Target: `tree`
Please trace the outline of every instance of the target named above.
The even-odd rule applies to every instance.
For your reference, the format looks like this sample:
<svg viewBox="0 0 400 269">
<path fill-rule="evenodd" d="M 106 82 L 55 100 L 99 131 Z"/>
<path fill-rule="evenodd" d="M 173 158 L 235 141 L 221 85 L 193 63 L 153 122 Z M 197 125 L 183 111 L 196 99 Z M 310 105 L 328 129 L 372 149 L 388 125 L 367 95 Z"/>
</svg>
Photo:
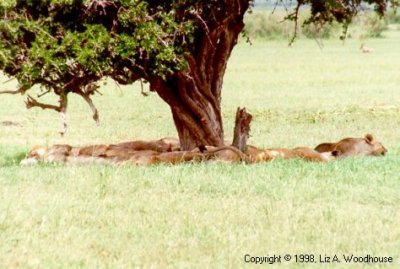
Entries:
<svg viewBox="0 0 400 269">
<path fill-rule="evenodd" d="M 202 144 L 207 145 L 222 146 L 224 134 L 221 113 L 221 90 L 228 59 L 244 27 L 243 17 L 253 4 L 253 0 L 114 0 L 4 0 L 0 5 L 0 68 L 6 74 L 17 79 L 20 86 L 16 91 L 5 91 L 1 93 L 28 94 L 26 104 L 28 108 L 37 107 L 56 110 L 65 116 L 68 103 L 68 93 L 79 94 L 90 106 L 93 112 L 93 118 L 98 122 L 98 113 L 90 97 L 97 92 L 99 79 L 110 77 L 121 84 L 130 84 L 142 78 L 149 83 L 151 91 L 155 91 L 170 107 L 174 121 L 183 149 L 190 149 Z M 359 10 L 362 3 L 372 5 L 378 14 L 383 15 L 389 5 L 395 6 L 399 5 L 399 0 L 299 0 L 287 18 L 297 22 L 300 6 L 310 5 L 310 18 L 306 23 L 329 23 L 336 20 L 346 27 Z M 43 91 L 39 97 L 50 92 L 59 96 L 59 105 L 43 104 L 27 93 L 35 85 L 40 85 Z"/>
</svg>

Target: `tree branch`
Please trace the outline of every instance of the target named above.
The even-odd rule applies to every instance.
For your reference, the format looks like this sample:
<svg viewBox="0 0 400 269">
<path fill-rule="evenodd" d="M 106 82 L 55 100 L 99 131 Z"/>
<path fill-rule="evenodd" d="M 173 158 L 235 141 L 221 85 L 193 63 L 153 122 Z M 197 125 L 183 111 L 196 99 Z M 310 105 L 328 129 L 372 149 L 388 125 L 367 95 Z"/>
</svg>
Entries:
<svg viewBox="0 0 400 269">
<path fill-rule="evenodd" d="M 292 16 L 295 23 L 293 36 L 292 37 L 289 43 L 289 46 L 292 46 L 297 36 L 298 28 L 298 21 L 299 11 L 302 4 L 302 1 L 298 1 L 297 5 L 293 14 L 292 14 L 288 16 Z"/>
<path fill-rule="evenodd" d="M 90 97 L 91 93 L 89 92 L 83 93 L 85 92 L 80 91 L 79 92 L 75 92 L 79 95 L 85 100 L 91 109 L 93 113 L 93 116 L 92 116 L 97 125 L 99 125 L 99 115 L 98 111 L 93 102 L 91 98 Z"/>
<path fill-rule="evenodd" d="M 6 90 L 4 91 L 0 91 L 0 94 L 14 94 L 12 95 L 16 94 L 20 94 L 18 93 L 22 94 L 24 93 L 19 90 L 13 90 L 15 91 L 10 90 Z"/>
<path fill-rule="evenodd" d="M 149 96 L 149 93 L 145 92 L 144 89 L 143 82 L 142 78 L 138 79 L 140 80 L 141 90 L 141 94 L 146 97 Z"/>
<path fill-rule="evenodd" d="M 49 109 L 54 110 L 58 112 L 62 111 L 61 110 L 61 107 L 59 106 L 52 105 L 39 102 L 35 99 L 29 95 L 28 96 L 26 102 L 25 100 L 26 108 L 29 109 L 33 107 L 38 107 L 44 109 Z"/>
<path fill-rule="evenodd" d="M 67 93 L 65 93 L 63 92 L 60 96 L 60 101 L 59 99 L 60 107 L 60 111 L 61 119 L 63 126 L 63 128 L 60 133 L 62 137 L 63 136 L 64 136 L 67 131 L 67 127 L 68 127 L 67 123 L 66 114 L 68 104 Z"/>
<path fill-rule="evenodd" d="M 21 94 L 21 95 L 25 94 L 25 93 L 27 89 L 27 88 L 23 86 L 18 89 L 16 90 L 10 90 L 0 91 L 0 94 L 13 94 L 11 95 L 17 94 Z"/>
<path fill-rule="evenodd" d="M 63 127 L 60 133 L 62 136 L 66 133 L 67 129 L 66 113 L 68 104 L 67 93 L 61 93 L 60 96 L 59 102 L 59 106 L 57 106 L 49 104 L 42 103 L 38 101 L 29 95 L 28 96 L 26 101 L 25 102 L 27 109 L 29 109 L 33 107 L 38 107 L 44 109 L 49 109 L 54 110 L 60 113 Z"/>
</svg>

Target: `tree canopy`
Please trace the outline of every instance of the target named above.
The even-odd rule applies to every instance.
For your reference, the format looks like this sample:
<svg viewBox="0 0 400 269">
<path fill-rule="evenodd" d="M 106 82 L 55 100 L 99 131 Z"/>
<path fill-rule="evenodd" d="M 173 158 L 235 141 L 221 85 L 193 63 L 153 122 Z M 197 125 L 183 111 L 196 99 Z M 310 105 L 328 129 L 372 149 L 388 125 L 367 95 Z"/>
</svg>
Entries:
<svg viewBox="0 0 400 269">
<path fill-rule="evenodd" d="M 38 107 L 52 109 L 65 113 L 68 102 L 67 96 L 71 92 L 82 96 L 92 109 L 96 121 L 99 117 L 90 96 L 96 93 L 98 86 L 97 82 L 104 77 L 110 77 L 122 84 L 130 84 L 139 79 L 149 81 L 151 89 L 155 91 L 170 105 L 181 141 L 185 135 L 181 134 L 185 128 L 189 130 L 187 136 L 204 143 L 215 144 L 221 143 L 223 135 L 220 107 L 220 94 L 224 72 L 231 52 L 244 25 L 242 18 L 254 1 L 248 0 L 110 0 L 3 0 L 0 4 L 0 69 L 6 74 L 17 79 L 20 86 L 17 90 L 1 92 L 26 94 L 35 85 L 40 85 L 44 94 L 53 93 L 60 97 L 59 105 L 43 104 L 29 94 L 26 103 L 27 107 Z M 300 0 L 294 2 L 294 9 L 288 14 L 287 19 L 297 21 L 300 7 L 307 5 L 311 10 L 309 19 L 306 23 L 327 23 L 335 21 L 348 25 L 360 9 L 362 3 L 373 6 L 378 14 L 383 15 L 389 5 L 398 6 L 400 0 Z M 183 126 L 179 127 L 177 122 L 182 122 Z"/>
<path fill-rule="evenodd" d="M 37 84 L 41 86 L 44 92 L 53 92 L 63 98 L 70 92 L 79 94 L 89 101 L 89 96 L 95 92 L 98 80 L 106 76 L 111 77 L 120 83 L 129 84 L 140 78 L 155 76 L 165 77 L 167 73 L 185 68 L 184 53 L 192 38 L 193 24 L 190 20 L 177 19 L 177 12 L 186 12 L 183 4 L 172 2 L 168 4 L 157 5 L 151 1 L 126 0 L 116 1 L 52 0 L 33 0 L 19 1 L 7 1 L 0 5 L 0 37 L 0 67 L 6 74 L 15 77 L 21 85 L 17 92 L 24 93 Z M 34 98 L 28 96 L 27 107 L 41 105 Z M 60 111 L 63 105 L 57 106 L 46 105 L 42 108 L 53 108 Z"/>
</svg>

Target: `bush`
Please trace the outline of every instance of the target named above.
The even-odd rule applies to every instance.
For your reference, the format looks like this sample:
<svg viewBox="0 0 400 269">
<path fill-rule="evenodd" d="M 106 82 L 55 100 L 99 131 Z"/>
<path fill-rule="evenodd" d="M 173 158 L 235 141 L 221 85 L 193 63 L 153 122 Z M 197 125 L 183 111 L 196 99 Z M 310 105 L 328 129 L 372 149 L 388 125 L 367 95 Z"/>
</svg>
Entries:
<svg viewBox="0 0 400 269">
<path fill-rule="evenodd" d="M 396 11 L 392 10 L 390 11 L 386 14 L 386 18 L 389 24 L 400 24 L 400 16 L 399 12 L 394 12 Z"/>
<path fill-rule="evenodd" d="M 302 28 L 302 35 L 307 38 L 313 38 L 326 39 L 339 36 L 341 32 L 341 26 L 337 23 L 331 23 L 333 24 L 328 24 L 320 26 L 320 25 L 315 24 L 311 24 L 303 25 Z"/>
<path fill-rule="evenodd" d="M 275 39 L 284 38 L 288 38 L 293 34 L 294 26 L 293 22 L 288 21 L 284 21 L 284 16 L 275 13 L 273 14 L 269 11 L 258 11 L 247 15 L 245 22 L 245 33 L 251 38 L 259 38 L 271 40 Z"/>
<path fill-rule="evenodd" d="M 271 11 L 255 11 L 255 12 L 248 14 L 245 19 L 245 32 L 248 37 L 252 39 L 258 38 L 270 40 L 279 39 L 288 39 L 293 36 L 295 28 L 294 22 L 284 20 L 287 12 L 279 11 L 271 14 Z M 390 18 L 381 19 L 372 12 L 364 12 L 356 18 L 350 26 L 347 37 L 352 38 L 382 37 L 382 33 L 387 30 L 389 21 L 399 19 L 400 21 L 400 16 L 390 15 Z M 342 34 L 342 26 L 337 23 L 333 23 L 320 26 L 320 25 L 311 24 L 303 25 L 308 16 L 308 12 L 304 11 L 300 15 L 298 26 L 297 38 L 316 38 L 320 39 L 339 38 Z"/>
<path fill-rule="evenodd" d="M 382 19 L 376 15 L 372 13 L 364 13 L 356 17 L 349 29 L 348 34 L 348 38 L 362 38 L 360 39 L 369 38 L 379 38 L 383 37 L 383 32 L 388 29 L 388 21 L 386 18 Z"/>
</svg>

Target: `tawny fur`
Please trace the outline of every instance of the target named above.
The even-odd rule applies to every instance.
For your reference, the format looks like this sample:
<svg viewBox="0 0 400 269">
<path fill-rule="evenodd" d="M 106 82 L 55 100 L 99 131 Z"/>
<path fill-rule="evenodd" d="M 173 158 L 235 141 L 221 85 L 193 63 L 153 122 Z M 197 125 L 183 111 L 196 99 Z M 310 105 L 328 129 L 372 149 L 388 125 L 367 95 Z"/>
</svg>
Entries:
<svg viewBox="0 0 400 269">
<path fill-rule="evenodd" d="M 146 165 L 157 164 L 162 163 L 173 164 L 185 162 L 199 162 L 208 160 L 212 160 L 233 163 L 243 162 L 248 163 L 257 163 L 272 160 L 276 158 L 292 159 L 297 158 L 312 161 L 326 162 L 332 159 L 332 154 L 339 158 L 353 156 L 384 155 L 387 151 L 385 147 L 379 142 L 375 140 L 373 136 L 368 134 L 363 138 L 345 138 L 336 143 L 323 143 L 317 146 L 315 150 L 305 147 L 299 147 L 292 149 L 277 148 L 267 149 L 262 149 L 249 145 L 246 148 L 245 154 L 233 146 L 211 147 L 213 146 L 203 146 L 191 151 L 179 151 L 179 141 L 175 138 L 164 138 L 153 141 L 130 141 L 117 144 L 107 145 L 93 145 L 81 147 L 72 147 L 68 145 L 56 145 L 49 147 L 38 146 L 33 148 L 20 164 L 34 164 L 38 162 L 77 163 L 125 164 Z"/>
<path fill-rule="evenodd" d="M 184 151 L 165 152 L 161 153 L 153 151 L 137 151 L 127 162 L 121 162 L 124 164 L 145 165 L 162 164 L 160 163 L 171 164 L 176 164 L 180 163 L 193 161 L 194 162 L 199 162 L 203 160 L 203 156 L 200 152 Z"/>
<path fill-rule="evenodd" d="M 68 145 L 54 145 L 50 147 L 40 146 L 36 146 L 30 151 L 25 159 L 21 161 L 21 165 L 26 165 L 35 164 L 39 162 L 58 162 L 62 163 L 66 162 L 66 158 L 69 154 L 70 150 L 71 152 L 72 147 Z"/>
<path fill-rule="evenodd" d="M 50 147 L 39 146 L 35 146 L 28 154 L 26 158 L 21 161 L 20 165 L 29 165 L 36 164 L 40 162 L 47 163 L 54 163 L 77 164 L 95 163 L 104 164 L 113 164 L 118 161 L 114 158 L 110 158 L 95 156 L 79 154 L 81 148 L 74 148 L 68 145 L 54 145 Z"/>
<path fill-rule="evenodd" d="M 333 158 L 331 154 L 332 153 L 324 154 L 320 153 L 310 148 L 306 147 L 300 147 L 293 149 L 293 150 L 296 156 L 305 160 L 310 161 L 315 161 L 326 162 L 332 160 Z"/>
<path fill-rule="evenodd" d="M 246 154 L 253 163 L 257 163 L 261 162 L 268 161 L 272 160 L 274 158 L 270 153 L 268 150 L 261 149 L 251 145 L 247 145 L 246 150 Z"/>
<path fill-rule="evenodd" d="M 89 145 L 91 146 L 77 147 L 73 148 L 71 152 L 71 155 L 76 156 L 87 156 L 96 157 L 105 156 L 107 149 L 111 146 L 109 145 Z"/>
<path fill-rule="evenodd" d="M 375 139 L 373 135 L 368 134 L 363 138 L 345 138 L 336 143 L 324 143 L 317 146 L 314 150 L 321 152 L 331 151 L 334 156 L 339 158 L 343 158 L 353 156 L 381 156 L 386 154 L 387 150 L 380 142 Z"/>
<path fill-rule="evenodd" d="M 364 53 L 370 53 L 374 51 L 374 49 L 365 45 L 366 44 L 362 44 L 360 47 L 360 50 Z"/>
<path fill-rule="evenodd" d="M 118 147 L 137 151 L 144 150 L 151 150 L 159 152 L 167 152 L 176 151 L 180 149 L 180 145 L 179 142 L 180 141 L 175 138 L 163 138 L 158 140 L 152 141 L 144 141 L 140 140 L 134 141 L 129 141 L 116 144 L 115 147 Z"/>
<path fill-rule="evenodd" d="M 171 152 L 179 150 L 179 140 L 175 138 L 168 138 L 168 137 L 153 141 L 133 141 L 125 142 L 113 145 L 92 145 L 81 147 L 72 147 L 68 145 L 54 145 L 50 147 L 40 146 L 36 146 L 30 151 L 25 159 L 21 161 L 21 165 L 28 165 L 40 162 L 51 163 L 49 162 L 62 163 L 121 163 L 130 160 L 131 162 L 144 163 L 153 163 L 157 161 L 153 156 L 159 153 Z"/>
<path fill-rule="evenodd" d="M 178 151 L 174 152 L 169 152 L 161 153 L 156 156 L 155 157 L 156 162 L 161 163 L 174 164 L 186 162 L 199 162 L 203 160 L 204 159 L 203 154 L 189 151 Z"/>
<path fill-rule="evenodd" d="M 317 147 L 316 146 L 314 150 L 318 152 L 330 152 L 334 151 L 334 149 L 336 145 L 336 143 L 322 143 L 323 144 L 319 144 Z"/>
<path fill-rule="evenodd" d="M 155 158 L 161 153 L 155 151 L 147 150 L 143 151 L 138 151 L 134 152 L 128 160 L 124 161 L 120 161 L 119 164 L 125 164 L 144 165 L 148 165 L 157 164 L 158 162 L 159 161 Z"/>
<path fill-rule="evenodd" d="M 205 155 L 206 155 L 206 159 L 217 160 L 215 161 L 234 163 L 244 162 L 245 163 L 252 163 L 252 161 L 249 156 L 244 153 L 235 147 L 233 146 L 222 146 L 208 151 Z"/>
<path fill-rule="evenodd" d="M 326 162 L 332 159 L 330 155 L 332 154 L 328 153 L 330 154 L 322 154 L 312 149 L 305 147 L 296 147 L 298 148 L 291 149 L 279 148 L 275 148 L 267 149 L 268 153 L 274 158 L 295 159 L 303 159 L 308 161 L 325 162 Z"/>
</svg>

